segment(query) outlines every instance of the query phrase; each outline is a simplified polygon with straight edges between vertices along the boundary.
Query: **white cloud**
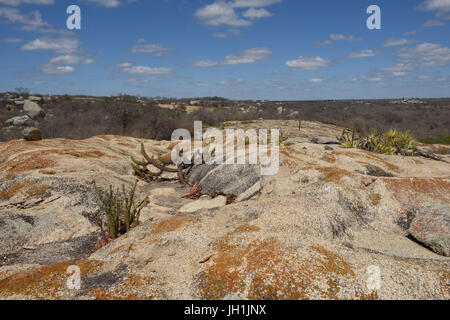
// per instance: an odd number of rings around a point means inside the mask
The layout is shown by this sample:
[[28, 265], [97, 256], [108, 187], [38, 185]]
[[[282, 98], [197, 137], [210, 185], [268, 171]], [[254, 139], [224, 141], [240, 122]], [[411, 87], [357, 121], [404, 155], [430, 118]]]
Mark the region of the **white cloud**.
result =
[[42, 67], [42, 72], [46, 74], [66, 74], [74, 72], [75, 70], [76, 69], [71, 66], [60, 66], [52, 64], [47, 64]]
[[416, 45], [414, 48], [403, 48], [399, 50], [397, 55], [397, 59], [403, 62], [413, 64], [418, 67], [429, 67], [446, 66], [450, 64], [450, 48], [442, 46], [438, 44], [430, 43], [424, 43]]
[[18, 6], [22, 4], [32, 4], [49, 5], [54, 4], [55, 1], [53, 0], [0, 0], [0, 4], [2, 4], [12, 6]]
[[134, 66], [130, 63], [129, 62], [125, 62], [117, 65], [122, 73], [133, 74], [157, 75], [159, 75], [168, 74], [173, 72], [173, 69], [170, 68], [160, 67], [136, 66]]
[[131, 52], [136, 53], [151, 53], [155, 56], [161, 57], [162, 56], [167, 52], [172, 50], [172, 48], [165, 46], [157, 44], [148, 44], [142, 43], [146, 41], [143, 39], [139, 39], [137, 44], [133, 45], [131, 48]]
[[318, 56], [314, 57], [305, 57], [301, 56], [297, 58], [286, 62], [286, 66], [296, 69], [303, 70], [301, 71], [317, 70], [322, 68], [327, 67], [330, 65], [330, 61], [329, 61]]
[[109, 8], [115, 8], [121, 5], [123, 3], [119, 0], [87, 0], [98, 5], [103, 6]]
[[22, 50], [51, 50], [62, 53], [72, 53], [78, 50], [79, 45], [79, 41], [77, 39], [69, 37], [64, 37], [55, 39], [51, 38], [43, 37], [34, 40], [26, 44], [21, 47]]
[[243, 13], [243, 16], [252, 20], [259, 19], [266, 17], [270, 17], [273, 15], [265, 9], [263, 8], [258, 9], [252, 8], [249, 9]]
[[313, 78], [309, 80], [309, 82], [314, 83], [321, 83], [325, 81], [325, 79], [323, 78]]
[[438, 15], [442, 15], [448, 12], [450, 12], [450, 0], [426, 0], [425, 2], [421, 4], [418, 8], [426, 11], [436, 11]]
[[386, 40], [384, 44], [385, 47], [398, 46], [400, 46], [413, 43], [415, 42], [412, 40], [401, 38], [390, 38]]
[[132, 83], [149, 83], [153, 81], [155, 79], [151, 78], [130, 78], [126, 80], [127, 82]]
[[[268, 6], [281, 2], [281, 0], [237, 0], [230, 2], [217, 0], [211, 4], [206, 5], [195, 12], [195, 17], [206, 25], [217, 26], [225, 25], [233, 27], [240, 27], [252, 25], [252, 20], [269, 17], [273, 15], [265, 9], [262, 8]], [[249, 8], [240, 15], [239, 9], [244, 9]]]
[[329, 39], [328, 39], [324, 41], [315, 43], [317, 45], [328, 45], [332, 43], [334, 41], [343, 41], [356, 42], [363, 41], [363, 38], [352, 36], [346, 36], [342, 34], [334, 34], [334, 33], [329, 35]]
[[214, 67], [220, 65], [220, 63], [218, 62], [213, 61], [209, 60], [202, 60], [193, 63], [192, 66], [197, 67]]
[[425, 22], [422, 26], [427, 27], [443, 26], [446, 24], [443, 21], [439, 20], [429, 20]]
[[236, 8], [263, 7], [269, 6], [277, 3], [281, 3], [283, 1], [281, 0], [235, 0], [231, 5]]
[[254, 48], [248, 49], [236, 55], [230, 55], [226, 56], [223, 62], [220, 62], [208, 60], [204, 60], [198, 61], [193, 63], [192, 66], [199, 67], [213, 67], [221, 65], [227, 65], [248, 64], [252, 64], [257, 63], [267, 58], [272, 54], [271, 50], [265, 47], [258, 48]]
[[240, 18], [233, 8], [228, 3], [220, 2], [215, 2], [197, 10], [194, 16], [199, 19], [203, 23], [207, 25], [217, 26], [224, 25], [235, 27], [249, 26], [252, 23], [247, 20]]
[[20, 10], [13, 8], [0, 8], [0, 19], [2, 18], [6, 19], [2, 22], [11, 23], [17, 23], [22, 25], [22, 29], [28, 31], [32, 31], [42, 27], [49, 26], [48, 22], [43, 21], [41, 13], [39, 11], [35, 11], [27, 15], [20, 12]]
[[54, 64], [66, 64], [70, 65], [79, 64], [85, 64], [85, 65], [94, 63], [94, 60], [91, 58], [87, 58], [77, 55], [61, 55], [55, 57], [51, 59], [49, 63]]
[[272, 54], [271, 50], [265, 47], [262, 47], [258, 48], [254, 48], [248, 49], [242, 52], [237, 55], [234, 55], [226, 56], [224, 61], [223, 64], [251, 64], [256, 63], [262, 60], [267, 58]]
[[357, 58], [372, 57], [377, 55], [381, 52], [378, 50], [363, 50], [355, 52], [349, 54], [348, 57], [349, 58]]

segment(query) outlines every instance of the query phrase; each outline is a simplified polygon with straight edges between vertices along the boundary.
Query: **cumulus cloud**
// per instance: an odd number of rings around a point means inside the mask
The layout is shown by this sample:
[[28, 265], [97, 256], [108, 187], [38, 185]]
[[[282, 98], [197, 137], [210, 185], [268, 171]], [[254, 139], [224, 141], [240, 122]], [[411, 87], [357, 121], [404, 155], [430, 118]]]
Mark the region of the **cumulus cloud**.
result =
[[431, 67], [446, 66], [450, 64], [450, 48], [438, 44], [430, 43], [422, 43], [417, 45], [413, 48], [403, 48], [398, 51], [397, 55], [397, 59], [402, 62], [412, 64], [418, 67]]
[[46, 5], [50, 5], [55, 3], [55, 1], [53, 0], [0, 0], [0, 4], [2, 4], [12, 6], [18, 6], [22, 4], [29, 4]]
[[136, 53], [150, 53], [154, 55], [155, 56], [159, 57], [163, 56], [167, 52], [172, 50], [172, 48], [165, 46], [157, 44], [149, 44], [145, 43], [146, 41], [147, 40], [140, 38], [142, 39], [138, 39], [137, 43], [131, 47], [131, 52]]
[[328, 39], [324, 41], [320, 42], [317, 42], [316, 45], [327, 45], [332, 44], [333, 41], [343, 41], [356, 42], [363, 41], [363, 38], [352, 36], [348, 36], [341, 34], [336, 34], [332, 33], [334, 34], [330, 34]]
[[321, 83], [325, 81], [325, 79], [323, 78], [313, 78], [309, 80], [309, 82], [314, 83]]
[[199, 19], [203, 23], [207, 25], [216, 26], [225, 25], [235, 27], [249, 26], [251, 23], [250, 21], [240, 18], [233, 8], [229, 4], [222, 2], [215, 2], [197, 10], [194, 16]]
[[1, 22], [22, 24], [22, 30], [31, 31], [39, 29], [38, 28], [50, 26], [47, 22], [43, 21], [41, 13], [39, 11], [35, 11], [29, 14], [24, 14], [19, 10], [15, 8], [0, 8], [0, 19], [5, 19]]
[[273, 15], [265, 9], [263, 8], [258, 9], [252, 8], [249, 9], [243, 13], [243, 16], [252, 20], [259, 19], [266, 17], [270, 17]]
[[350, 53], [347, 57], [352, 59], [355, 58], [359, 58], [372, 57], [378, 55], [380, 52], [380, 50], [363, 50], [359, 51]]
[[256, 63], [267, 58], [272, 54], [271, 50], [265, 47], [261, 47], [259, 48], [254, 48], [248, 49], [238, 54], [239, 55], [234, 55], [226, 56], [224, 61], [223, 64], [251, 64]]
[[128, 62], [124, 62], [117, 65], [122, 73], [132, 74], [139, 75], [159, 75], [168, 74], [173, 72], [173, 69], [169, 68], [161, 67], [136, 66], [133, 66], [132, 63]]
[[71, 66], [63, 66], [51, 64], [47, 64], [42, 67], [42, 72], [46, 74], [64, 74], [73, 73], [75, 70], [75, 68]]
[[[224, 25], [234, 27], [252, 26], [252, 21], [254, 20], [273, 16], [270, 12], [263, 8], [281, 2], [281, 0], [237, 0], [230, 2], [218, 0], [210, 4], [206, 5], [195, 12], [195, 17], [204, 24], [212, 26], [219, 26]], [[248, 9], [243, 12], [239, 10]]]
[[220, 65], [220, 63], [218, 62], [213, 61], [209, 60], [201, 60], [193, 63], [192, 66], [197, 67], [214, 67]]
[[329, 61], [318, 56], [314, 57], [307, 57], [301, 56], [297, 58], [286, 62], [285, 64], [289, 67], [295, 69], [303, 71], [316, 70], [326, 67], [327, 67], [331, 64], [330, 61]]
[[446, 24], [443, 21], [439, 20], [429, 20], [422, 24], [424, 25], [421, 26], [428, 27], [434, 27], [439, 26], [443, 26]]
[[418, 8], [422, 10], [429, 11], [435, 11], [438, 15], [442, 15], [447, 13], [450, 12], [450, 0], [426, 0], [425, 2], [421, 4]]
[[121, 5], [123, 3], [119, 0], [86, 0], [90, 2], [91, 2], [100, 6], [103, 6], [109, 8], [115, 8]]
[[78, 51], [79, 43], [78, 39], [70, 37], [63, 37], [54, 39], [54, 38], [43, 37], [34, 40], [22, 46], [21, 49], [26, 51], [37, 50], [51, 50], [62, 53], [72, 53]]
[[229, 55], [225, 57], [224, 61], [220, 62], [209, 60], [201, 60], [193, 63], [192, 66], [199, 67], [213, 67], [221, 65], [227, 65], [248, 64], [252, 64], [257, 63], [267, 58], [272, 54], [271, 50], [265, 47], [260, 47], [258, 48], [253, 48], [243, 51], [236, 55]]
[[415, 42], [412, 40], [401, 38], [390, 38], [386, 40], [384, 44], [385, 47], [400, 46], [410, 44]]

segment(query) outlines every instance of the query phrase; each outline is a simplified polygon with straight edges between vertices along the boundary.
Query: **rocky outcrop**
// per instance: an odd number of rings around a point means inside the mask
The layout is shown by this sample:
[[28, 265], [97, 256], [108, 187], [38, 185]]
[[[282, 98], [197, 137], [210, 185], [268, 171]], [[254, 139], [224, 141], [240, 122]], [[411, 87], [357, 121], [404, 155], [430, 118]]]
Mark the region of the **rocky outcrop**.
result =
[[[17, 139], [21, 137], [16, 133], [21, 132], [21, 136], [28, 141], [38, 141], [42, 139], [42, 132], [38, 129], [39, 123], [38, 121], [44, 118], [46, 114], [42, 108], [34, 101], [39, 101], [43, 100], [39, 97], [30, 96], [27, 100], [17, 99], [13, 102], [17, 105], [23, 105], [23, 111], [26, 115], [16, 116], [6, 120], [5, 124], [7, 127], [2, 128], [2, 136], [9, 138], [13, 138]], [[8, 111], [14, 111], [15, 108], [10, 105]]]
[[[179, 185], [176, 175], [165, 174], [160, 181], [138, 182], [137, 199], [148, 195], [151, 203], [142, 211], [141, 225], [94, 252], [99, 230], [91, 220], [91, 214], [101, 208], [90, 182], [95, 179], [100, 189], [124, 185], [129, 189], [135, 181], [130, 164], [130, 156], [140, 157], [140, 139], [115, 136], [99, 136], [81, 141], [57, 139], [32, 142], [16, 140], [0, 144], [0, 298], [29, 299], [414, 299], [449, 299], [450, 261], [448, 257], [448, 217], [450, 198], [450, 168], [448, 163], [415, 157], [385, 156], [364, 151], [343, 149], [338, 146], [326, 151], [323, 145], [301, 142], [281, 147], [281, 165], [278, 175], [262, 179], [249, 167], [198, 166], [191, 171], [190, 178], [212, 188], [215, 180], [224, 191], [232, 187], [240, 192], [236, 178], [253, 177], [240, 194], [243, 198], [225, 205], [223, 196], [190, 200], [183, 196], [190, 194], [190, 187]], [[66, 287], [67, 267], [78, 265], [81, 271], [81, 290], [70, 290]], [[148, 153], [169, 151], [170, 141], [142, 140]], [[219, 176], [227, 180], [225, 173], [235, 178], [228, 180], [230, 187], [220, 184]], [[379, 270], [381, 278], [371, 279], [374, 269]], [[316, 137], [319, 130], [308, 122], [305, 127], [311, 126]], [[209, 206], [213, 201], [221, 202], [216, 206]]]
[[35, 102], [28, 100], [26, 100], [24, 104], [23, 109], [26, 115], [27, 115], [32, 119], [44, 118], [45, 117], [45, 113], [41, 107]]

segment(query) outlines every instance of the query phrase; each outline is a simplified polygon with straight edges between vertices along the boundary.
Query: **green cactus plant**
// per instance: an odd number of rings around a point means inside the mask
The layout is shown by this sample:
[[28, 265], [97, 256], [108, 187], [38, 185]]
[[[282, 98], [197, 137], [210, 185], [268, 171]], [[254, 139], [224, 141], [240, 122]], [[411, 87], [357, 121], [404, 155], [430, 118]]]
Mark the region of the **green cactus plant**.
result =
[[[141, 143], [141, 153], [143, 157], [143, 161], [139, 161], [132, 157], [131, 158], [131, 165], [133, 169], [135, 175], [141, 179], [147, 182], [152, 181], [158, 178], [165, 172], [174, 173], [178, 173], [178, 177], [180, 181], [180, 183], [185, 184], [186, 178], [183, 169], [185, 169], [185, 165], [178, 165], [177, 168], [171, 168], [167, 166], [173, 164], [171, 159], [168, 157], [159, 155], [155, 158], [154, 156], [150, 157], [146, 152], [145, 147], [143, 143]], [[153, 172], [148, 169], [148, 166], [153, 166], [159, 171]]]
[[135, 204], [134, 198], [138, 180], [137, 179], [129, 193], [126, 192], [124, 184], [122, 187], [122, 195], [117, 188], [117, 190], [113, 192], [113, 188], [110, 184], [109, 193], [105, 194], [97, 187], [95, 180], [92, 183], [94, 186], [95, 191], [103, 206], [103, 210], [106, 216], [107, 231], [103, 231], [103, 221], [100, 221], [99, 225], [102, 231], [108, 235], [103, 235], [105, 239], [115, 239], [121, 235], [129, 231], [133, 228], [139, 225], [139, 219], [141, 211], [149, 202], [148, 198], [146, 198], [137, 204]]

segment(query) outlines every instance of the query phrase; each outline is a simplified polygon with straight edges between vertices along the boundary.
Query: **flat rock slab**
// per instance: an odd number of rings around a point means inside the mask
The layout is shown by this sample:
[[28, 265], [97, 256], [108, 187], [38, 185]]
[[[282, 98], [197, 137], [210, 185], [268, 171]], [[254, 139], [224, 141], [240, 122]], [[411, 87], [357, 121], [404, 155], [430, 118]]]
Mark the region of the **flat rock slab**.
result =
[[185, 205], [181, 208], [178, 210], [182, 213], [194, 213], [201, 210], [206, 209], [211, 209], [218, 208], [222, 207], [226, 205], [227, 199], [225, 196], [217, 196], [216, 198], [212, 199], [206, 196], [207, 197], [202, 197], [199, 199], [193, 202], [189, 203]]

